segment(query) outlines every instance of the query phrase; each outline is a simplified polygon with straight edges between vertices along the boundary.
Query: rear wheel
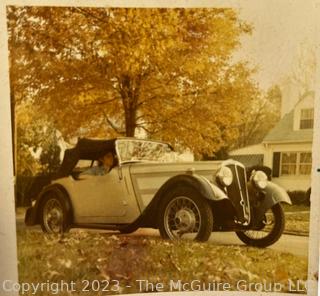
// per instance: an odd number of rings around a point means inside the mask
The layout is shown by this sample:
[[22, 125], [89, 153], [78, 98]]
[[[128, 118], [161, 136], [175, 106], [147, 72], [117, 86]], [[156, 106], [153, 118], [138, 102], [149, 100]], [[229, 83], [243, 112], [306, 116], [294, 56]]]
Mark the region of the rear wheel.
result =
[[40, 217], [41, 227], [44, 232], [49, 233], [63, 233], [69, 231], [69, 226], [67, 222], [67, 210], [65, 204], [65, 202], [62, 197], [55, 192], [51, 190], [47, 195], [42, 203], [40, 210]]
[[191, 239], [199, 241], [207, 241], [211, 234], [213, 225], [213, 215], [208, 201], [201, 196], [196, 190], [190, 187], [178, 187], [166, 195], [159, 209], [158, 223], [161, 236], [166, 239], [176, 240], [185, 239]]
[[236, 232], [239, 239], [246, 244], [251, 246], [260, 247], [266, 247], [271, 245], [278, 241], [282, 234], [285, 226], [285, 216], [282, 208], [280, 204], [275, 204], [272, 208], [268, 210], [265, 214], [264, 220], [262, 222], [263, 224], [261, 230], [254, 230], [240, 231]]

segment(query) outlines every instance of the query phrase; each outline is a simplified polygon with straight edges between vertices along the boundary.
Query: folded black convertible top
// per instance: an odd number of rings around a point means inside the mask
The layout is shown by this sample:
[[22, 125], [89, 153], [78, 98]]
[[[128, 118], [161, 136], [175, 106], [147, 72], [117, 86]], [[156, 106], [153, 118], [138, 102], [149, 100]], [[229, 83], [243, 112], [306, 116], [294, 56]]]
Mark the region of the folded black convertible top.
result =
[[116, 153], [115, 148], [115, 143], [116, 139], [104, 140], [86, 139], [88, 138], [79, 138], [78, 142], [74, 148], [68, 149], [65, 152], [63, 160], [60, 168], [57, 174], [54, 179], [65, 177], [71, 174], [72, 171], [76, 165], [79, 160], [97, 160], [108, 152]]

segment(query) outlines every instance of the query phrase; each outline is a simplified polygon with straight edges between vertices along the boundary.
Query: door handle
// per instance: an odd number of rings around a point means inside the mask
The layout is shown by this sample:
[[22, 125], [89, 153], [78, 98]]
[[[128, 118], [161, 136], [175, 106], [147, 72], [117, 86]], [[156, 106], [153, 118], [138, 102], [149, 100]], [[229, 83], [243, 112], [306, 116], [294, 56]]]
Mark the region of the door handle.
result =
[[118, 170], [119, 180], [122, 180], [123, 178], [122, 170], [121, 166], [118, 166]]

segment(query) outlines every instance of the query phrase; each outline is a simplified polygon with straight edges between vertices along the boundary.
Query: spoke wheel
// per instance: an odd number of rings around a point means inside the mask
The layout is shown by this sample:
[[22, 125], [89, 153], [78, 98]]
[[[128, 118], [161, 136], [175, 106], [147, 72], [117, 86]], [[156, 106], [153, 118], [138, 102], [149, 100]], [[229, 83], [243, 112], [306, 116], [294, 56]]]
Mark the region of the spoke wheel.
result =
[[235, 232], [241, 241], [248, 245], [259, 247], [266, 247], [275, 243], [281, 236], [284, 229], [285, 223], [285, 218], [283, 210], [280, 204], [276, 204], [270, 209], [265, 213], [265, 216], [262, 222], [262, 226], [260, 230], [251, 230], [241, 231]]
[[211, 208], [207, 201], [194, 190], [195, 189], [182, 187], [171, 192], [165, 197], [164, 202], [160, 208], [159, 225], [160, 234], [164, 238], [173, 240], [190, 239], [201, 241], [207, 241], [210, 235], [211, 235], [213, 223], [213, 218]]
[[41, 209], [41, 226], [43, 231], [49, 233], [62, 233], [67, 231], [66, 214], [66, 210], [63, 202], [61, 198], [54, 193], [50, 193], [47, 198], [43, 201]]

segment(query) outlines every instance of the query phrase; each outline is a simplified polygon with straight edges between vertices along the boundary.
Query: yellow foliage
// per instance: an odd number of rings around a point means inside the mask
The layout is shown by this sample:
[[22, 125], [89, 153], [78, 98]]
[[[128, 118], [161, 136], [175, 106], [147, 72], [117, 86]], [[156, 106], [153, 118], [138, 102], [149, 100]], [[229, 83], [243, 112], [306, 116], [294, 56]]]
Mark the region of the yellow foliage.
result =
[[131, 136], [144, 133], [149, 137], [164, 139], [180, 146], [189, 147], [196, 153], [211, 153], [229, 144], [238, 136], [234, 127], [241, 121], [241, 111], [239, 105], [248, 101], [258, 94], [257, 88], [250, 80], [251, 71], [247, 65], [232, 64], [232, 54], [240, 44], [240, 35], [250, 33], [251, 29], [249, 25], [241, 20], [233, 9], [177, 9], [89, 8], [34, 7], [12, 7], [8, 8], [9, 42], [12, 84], [18, 97], [32, 98], [32, 102], [40, 108], [41, 112], [53, 120], [65, 137], [80, 136], [107, 136], [126, 135]]

